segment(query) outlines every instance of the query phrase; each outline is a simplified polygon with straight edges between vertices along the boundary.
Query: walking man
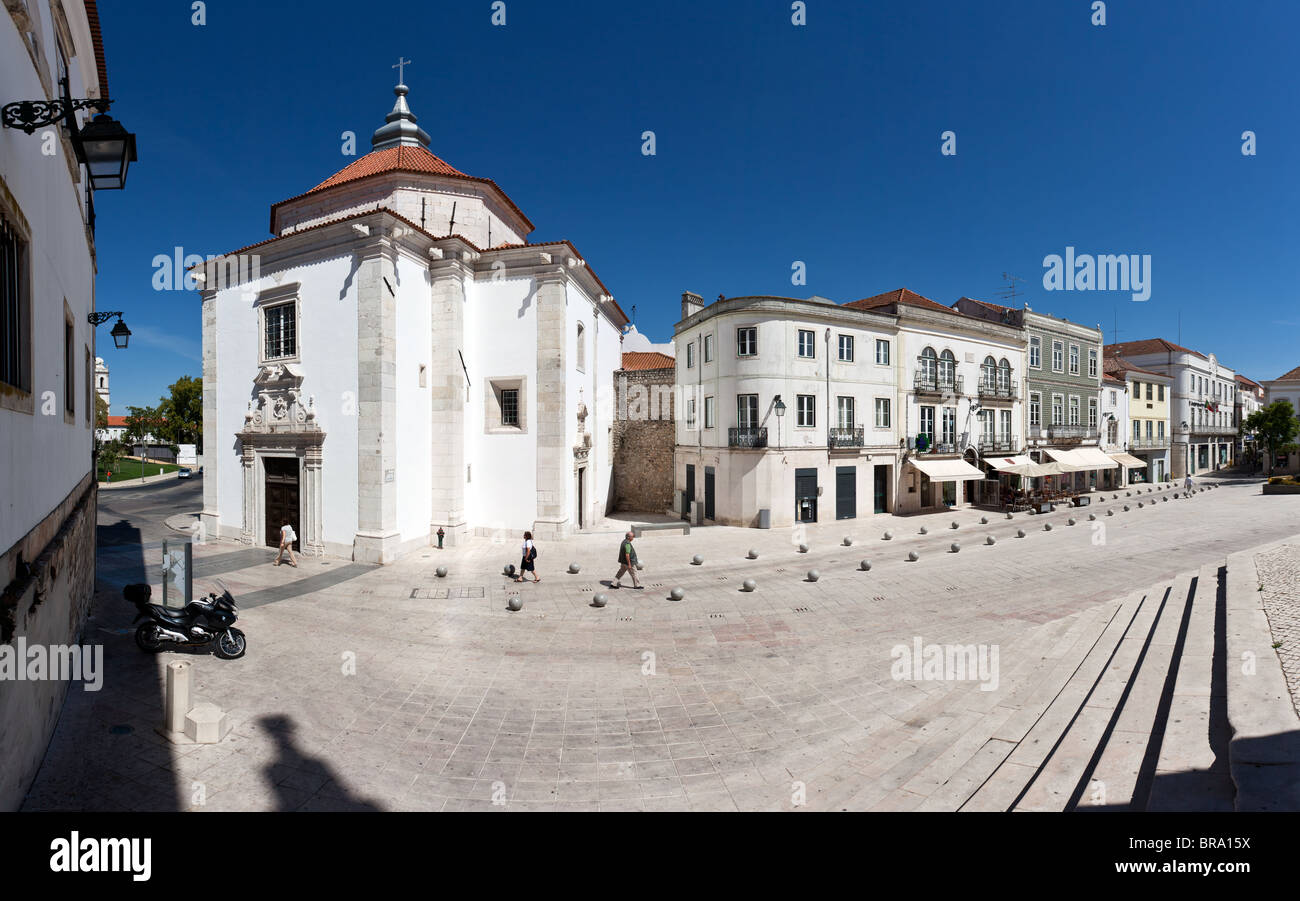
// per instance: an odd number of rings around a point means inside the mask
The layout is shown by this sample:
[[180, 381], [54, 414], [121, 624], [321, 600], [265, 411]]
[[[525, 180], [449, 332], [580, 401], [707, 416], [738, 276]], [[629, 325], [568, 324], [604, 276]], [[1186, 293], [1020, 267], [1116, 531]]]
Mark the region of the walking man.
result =
[[279, 552], [275, 561], [275, 565], [281, 565], [282, 559], [286, 551], [288, 552], [290, 564], [296, 568], [298, 565], [292, 547], [293, 543], [298, 540], [292, 526], [286, 518], [282, 522]]
[[1193, 489], [1194, 485], [1193, 480], [1191, 475], [1187, 474], [1185, 478], [1184, 484], [1184, 488], [1187, 490]]
[[620, 547], [618, 559], [620, 567], [614, 579], [611, 587], [615, 589], [621, 588], [620, 580], [626, 574], [631, 574], [634, 589], [643, 589], [636, 575], [637, 563], [637, 557], [633, 543], [634, 533], [630, 531], [626, 533], [625, 538]]

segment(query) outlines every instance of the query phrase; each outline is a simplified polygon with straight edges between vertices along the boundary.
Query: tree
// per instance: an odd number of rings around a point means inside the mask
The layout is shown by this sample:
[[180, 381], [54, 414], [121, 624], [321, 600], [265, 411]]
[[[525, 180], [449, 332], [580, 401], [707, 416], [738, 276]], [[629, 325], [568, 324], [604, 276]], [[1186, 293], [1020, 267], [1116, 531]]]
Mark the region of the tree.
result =
[[1254, 435], [1257, 441], [1268, 448], [1269, 471], [1271, 474], [1273, 462], [1277, 453], [1290, 453], [1297, 449], [1294, 439], [1300, 432], [1300, 423], [1290, 402], [1286, 400], [1279, 400], [1252, 413], [1243, 423], [1243, 431]]
[[173, 444], [194, 443], [201, 451], [202, 431], [202, 379], [185, 375], [169, 386], [169, 395], [160, 399], [157, 411], [164, 420], [156, 436]]
[[143, 443], [145, 447], [144, 457], [147, 458], [149, 439], [156, 440], [165, 423], [157, 407], [143, 407], [127, 406], [128, 414], [125, 423], [125, 437], [129, 443]]
[[96, 430], [108, 429], [108, 414], [109, 408], [107, 404], [99, 394], [96, 394], [94, 399], [95, 407], [95, 422], [94, 426]]

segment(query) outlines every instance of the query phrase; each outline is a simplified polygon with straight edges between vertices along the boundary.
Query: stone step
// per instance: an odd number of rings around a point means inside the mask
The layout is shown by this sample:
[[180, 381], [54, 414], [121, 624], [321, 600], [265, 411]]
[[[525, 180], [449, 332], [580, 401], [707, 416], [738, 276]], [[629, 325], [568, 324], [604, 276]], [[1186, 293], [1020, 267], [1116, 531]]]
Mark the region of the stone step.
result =
[[1157, 811], [1233, 811], [1236, 792], [1230, 774], [1228, 749], [1231, 733], [1227, 720], [1226, 667], [1232, 663], [1224, 658], [1218, 663], [1222, 670], [1215, 674], [1215, 637], [1223, 625], [1218, 619], [1220, 564], [1216, 562], [1200, 569], [1189, 625], [1184, 640], [1177, 679], [1162, 735], [1158, 763], [1144, 809]]
[[1084, 705], [1093, 686], [1112, 663], [1112, 656], [1118, 653], [1125, 637], [1141, 629], [1141, 623], [1150, 619], [1150, 592], [1137, 592], [1124, 598], [1113, 614], [1094, 635], [1083, 637], [1036, 689], [1030, 701], [1021, 706], [992, 737], [1012, 747], [1002, 762], [961, 806], [960, 810], [981, 811], [1006, 811], [1011, 809], [1045, 764], [1054, 746]]
[[1132, 809], [1135, 789], [1151, 740], [1152, 731], [1174, 654], [1174, 648], [1193, 578], [1185, 575], [1150, 593], [1148, 603], [1118, 648], [1112, 660], [1034, 782], [1017, 805], [1017, 810]]

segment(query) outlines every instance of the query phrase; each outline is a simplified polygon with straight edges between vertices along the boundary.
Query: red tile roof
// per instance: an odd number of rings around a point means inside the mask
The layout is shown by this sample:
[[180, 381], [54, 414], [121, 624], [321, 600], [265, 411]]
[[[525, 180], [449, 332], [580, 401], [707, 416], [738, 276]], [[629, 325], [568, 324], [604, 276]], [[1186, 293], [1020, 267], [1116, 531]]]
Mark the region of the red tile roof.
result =
[[[1235, 377], [1236, 381], [1255, 389], [1263, 390], [1261, 385], [1253, 380], [1238, 373]], [[1296, 372], [1300, 372], [1300, 368], [1297, 368]]]
[[92, 46], [94, 50], [99, 86], [99, 99], [110, 99], [101, 29], [96, 0], [86, 0], [85, 7], [92, 40]]
[[123, 416], [108, 415], [106, 418], [108, 427], [125, 427], [127, 424], [127, 417]]
[[1300, 380], [1300, 365], [1294, 369], [1278, 377], [1275, 381]]
[[675, 358], [659, 352], [623, 352], [622, 357], [622, 368], [627, 371], [657, 370], [675, 368]]
[[1169, 378], [1167, 375], [1137, 366], [1122, 356], [1114, 355], [1107, 352], [1103, 360], [1103, 369], [1106, 374], [1121, 374], [1133, 372], [1145, 375]]
[[399, 172], [443, 176], [473, 181], [491, 186], [520, 218], [530, 233], [535, 228], [529, 219], [495, 182], [490, 179], [468, 175], [453, 167], [422, 146], [400, 145], [366, 154], [308, 191], [274, 204], [271, 208], [271, 231], [275, 231], [275, 215], [280, 207], [319, 192], [379, 175]]
[[1107, 372], [1103, 374], [1103, 382], [1116, 384], [1117, 385], [1122, 386], [1126, 383], [1124, 379]]
[[966, 300], [983, 306], [1000, 313], [1013, 312], [1018, 312], [1016, 309], [964, 296], [959, 300]]
[[845, 307], [863, 310], [876, 310], [884, 307], [905, 304], [946, 314], [961, 316], [965, 315], [956, 310], [933, 301], [905, 288], [900, 288], [892, 291], [844, 304]]
[[1164, 339], [1156, 338], [1105, 345], [1105, 353], [1120, 356], [1134, 356], [1158, 353], [1189, 353], [1206, 360], [1205, 354], [1175, 344]]

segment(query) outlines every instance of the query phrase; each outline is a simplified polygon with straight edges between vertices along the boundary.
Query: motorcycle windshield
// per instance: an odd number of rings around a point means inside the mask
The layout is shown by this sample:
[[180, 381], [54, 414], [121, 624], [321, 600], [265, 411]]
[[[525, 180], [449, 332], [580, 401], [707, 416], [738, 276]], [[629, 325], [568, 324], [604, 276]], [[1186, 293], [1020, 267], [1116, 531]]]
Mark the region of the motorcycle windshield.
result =
[[237, 605], [232, 594], [224, 582], [219, 579], [213, 579], [216, 589], [219, 594], [220, 599], [228, 603], [232, 610], [238, 610]]

